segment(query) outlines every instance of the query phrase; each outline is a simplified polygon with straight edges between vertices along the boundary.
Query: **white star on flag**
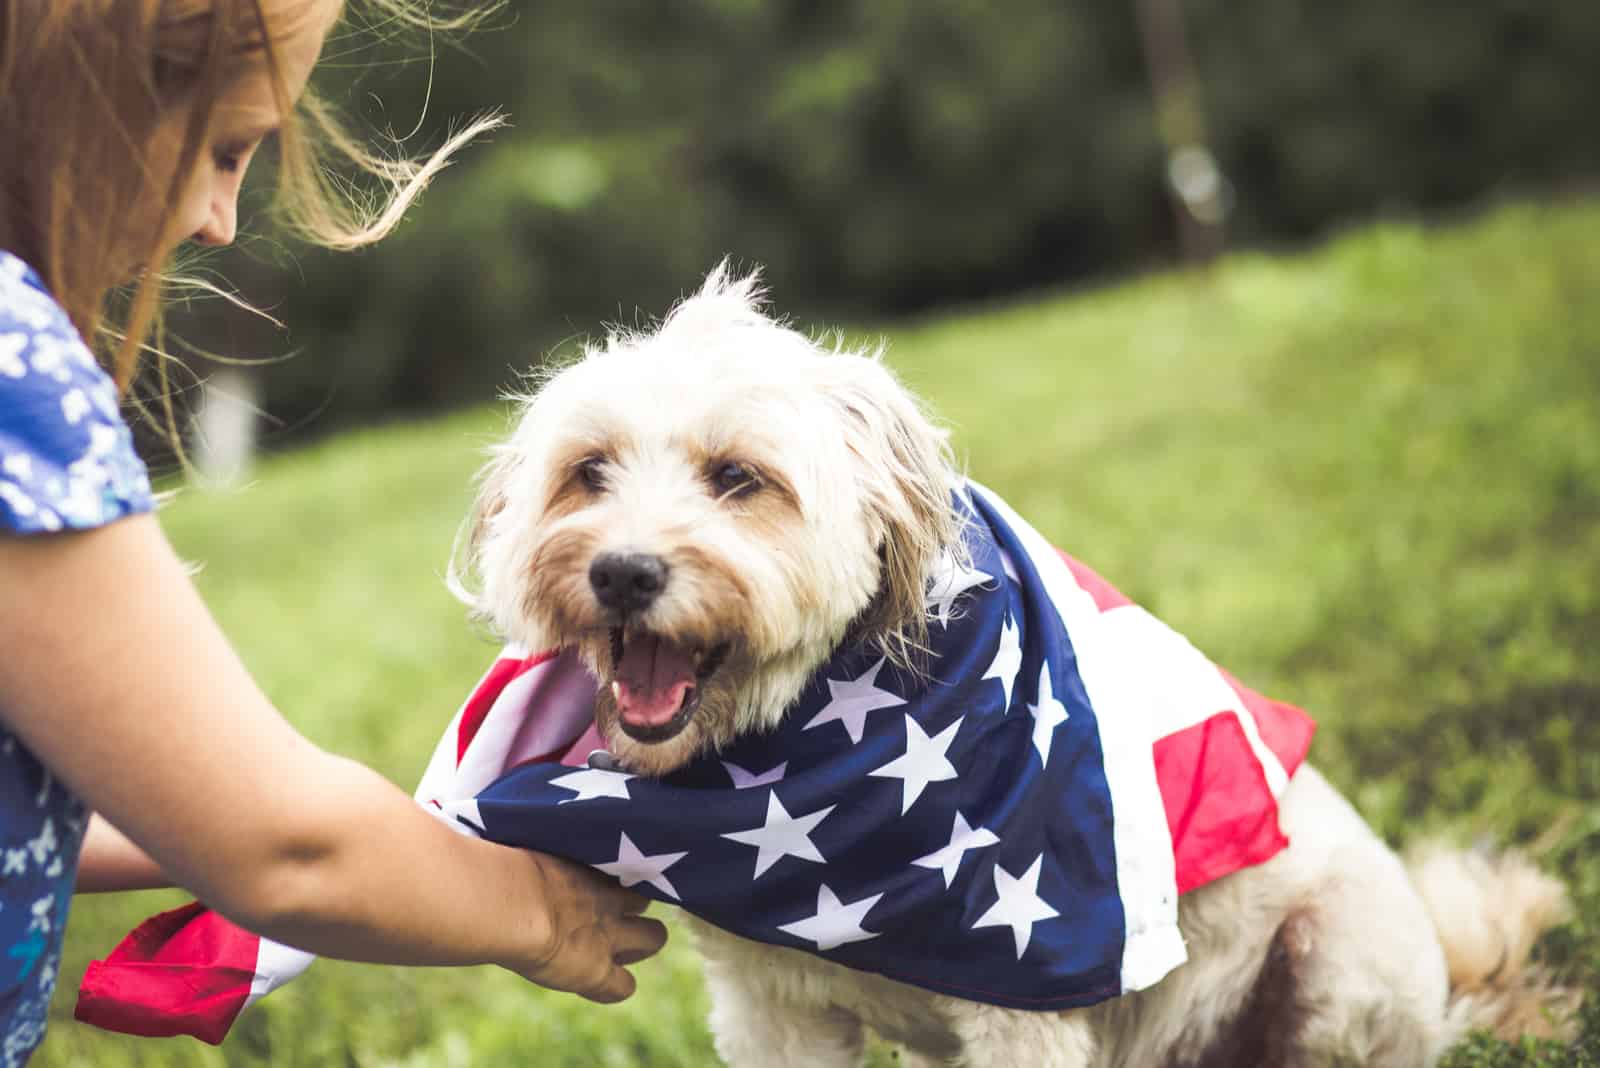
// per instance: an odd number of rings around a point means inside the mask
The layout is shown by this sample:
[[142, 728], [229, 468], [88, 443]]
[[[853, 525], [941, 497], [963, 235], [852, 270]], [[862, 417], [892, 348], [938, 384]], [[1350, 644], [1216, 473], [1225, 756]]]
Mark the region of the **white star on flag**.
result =
[[564, 799], [560, 804], [582, 801], [602, 797], [631, 800], [626, 783], [637, 776], [631, 774], [593, 768], [586, 768], [550, 780], [551, 785], [574, 791], [575, 797]]
[[773, 784], [783, 780], [788, 761], [782, 762], [765, 772], [753, 773], [740, 766], [723, 760], [723, 766], [731, 778], [734, 788], [739, 790]]
[[1057, 726], [1068, 719], [1068, 711], [1054, 696], [1048, 661], [1041, 666], [1038, 703], [1029, 705], [1029, 709], [1035, 720], [1033, 731], [1033, 742], [1041, 757], [1042, 763], [1047, 765], [1054, 732]]
[[1017, 959], [1020, 960], [1031, 938], [1032, 925], [1039, 921], [1059, 916], [1059, 912], [1043, 901], [1036, 893], [1042, 865], [1042, 852], [1021, 877], [1012, 876], [997, 864], [993, 870], [997, 901], [973, 925], [974, 929], [997, 926], [1008, 926], [1012, 928], [1015, 942]]
[[837, 806], [830, 806], [799, 817], [791, 817], [773, 790], [769, 795], [765, 822], [762, 827], [721, 835], [730, 840], [757, 847], [758, 851], [753, 878], [757, 878], [785, 855], [818, 863], [827, 863], [808, 836]]
[[868, 774], [877, 777], [897, 777], [903, 779], [903, 795], [902, 816], [906, 813], [927, 786], [933, 782], [957, 778], [957, 771], [945, 755], [963, 720], [959, 718], [938, 735], [930, 738], [911, 715], [905, 717], [906, 729], [906, 753]]
[[877, 688], [875, 684], [876, 677], [886, 662], [886, 658], [881, 658], [867, 672], [855, 679], [847, 681], [827, 680], [831, 700], [802, 729], [809, 729], [837, 720], [844, 724], [854, 745], [861, 741], [867, 714], [872, 711], [906, 704], [905, 700], [888, 691]]
[[679, 895], [664, 873], [669, 868], [686, 856], [688, 852], [646, 855], [639, 850], [624, 832], [620, 836], [618, 858], [614, 862], [593, 865], [599, 870], [618, 878], [622, 886], [629, 887], [641, 882], [647, 882], [675, 900], [680, 900]]
[[816, 914], [810, 918], [783, 925], [779, 929], [803, 939], [815, 942], [819, 951], [829, 950], [841, 945], [878, 937], [880, 932], [865, 931], [861, 926], [862, 919], [884, 895], [879, 893], [849, 904], [843, 904], [829, 887], [824, 884], [819, 887]]
[[956, 600], [969, 589], [992, 580], [992, 576], [967, 565], [958, 563], [947, 548], [942, 552], [925, 597], [925, 607], [934, 611], [935, 617], [942, 626], [948, 626], [951, 610]]
[[1005, 699], [1003, 712], [1009, 712], [1015, 680], [1022, 663], [1022, 651], [1019, 639], [1019, 629], [1011, 619], [1006, 618], [994, 657], [981, 680], [997, 679], [1002, 683]]
[[1001, 839], [985, 827], [971, 828], [962, 814], [957, 810], [948, 844], [933, 852], [912, 861], [914, 865], [941, 871], [948, 890], [952, 884], [966, 851], [997, 844]]

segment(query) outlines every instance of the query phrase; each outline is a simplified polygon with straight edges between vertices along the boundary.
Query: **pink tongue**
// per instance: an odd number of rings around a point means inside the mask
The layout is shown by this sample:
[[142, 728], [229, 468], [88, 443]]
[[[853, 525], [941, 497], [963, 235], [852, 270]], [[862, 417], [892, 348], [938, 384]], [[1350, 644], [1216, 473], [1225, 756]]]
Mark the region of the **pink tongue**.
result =
[[670, 721], [682, 705], [687, 693], [694, 685], [694, 666], [689, 656], [674, 644], [655, 636], [638, 636], [626, 643], [623, 656], [616, 669], [616, 698], [619, 712], [623, 720], [636, 726], [660, 726]]

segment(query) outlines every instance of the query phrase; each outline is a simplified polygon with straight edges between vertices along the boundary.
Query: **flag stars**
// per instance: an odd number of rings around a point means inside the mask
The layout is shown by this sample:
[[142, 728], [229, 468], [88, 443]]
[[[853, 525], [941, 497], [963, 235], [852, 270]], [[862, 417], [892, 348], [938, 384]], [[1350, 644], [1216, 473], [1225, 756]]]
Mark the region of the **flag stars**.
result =
[[1033, 925], [1039, 921], [1060, 916], [1059, 912], [1043, 901], [1037, 893], [1042, 863], [1042, 853], [1020, 877], [1013, 876], [997, 864], [992, 871], [998, 900], [973, 925], [974, 929], [1009, 925], [1013, 932], [1017, 960], [1021, 959], [1030, 941]]
[[954, 604], [966, 591], [993, 580], [992, 576], [965, 563], [958, 562], [947, 548], [942, 552], [928, 587], [925, 599], [925, 606], [941, 626], [948, 626]]
[[1046, 661], [1041, 667], [1037, 703], [1028, 707], [1035, 721], [1032, 736], [1034, 745], [1040, 756], [1042, 764], [1047, 765], [1055, 728], [1068, 719], [1068, 710], [1054, 697], [1049, 665]]
[[664, 873], [688, 854], [684, 852], [647, 855], [640, 851], [624, 832], [620, 836], [617, 860], [613, 862], [593, 865], [599, 870], [617, 878], [623, 887], [630, 887], [642, 882], [648, 883], [675, 900], [680, 900], [679, 894]]
[[768, 794], [768, 805], [764, 826], [744, 831], [727, 833], [720, 836], [743, 844], [755, 846], [758, 851], [752, 879], [758, 878], [785, 855], [817, 863], [827, 863], [808, 836], [835, 808], [831, 805], [803, 816], [792, 817], [774, 792]]
[[818, 889], [816, 914], [810, 918], [779, 926], [780, 930], [816, 944], [818, 951], [826, 951], [845, 944], [877, 938], [880, 933], [865, 931], [861, 925], [866, 915], [884, 895], [879, 893], [848, 904], [843, 903], [827, 885], [823, 884]]
[[728, 773], [735, 789], [740, 790], [773, 784], [782, 781], [787, 767], [787, 760], [764, 772], [754, 773], [732, 762], [722, 761], [723, 767]]
[[1004, 623], [994, 657], [981, 680], [997, 679], [1003, 685], [1005, 701], [1001, 713], [1009, 712], [1015, 681], [1022, 665], [1022, 651], [1019, 638], [1019, 629], [1009, 617]]
[[636, 777], [631, 774], [596, 768], [586, 768], [550, 780], [551, 785], [574, 791], [576, 796], [562, 800], [560, 805], [603, 797], [631, 800], [627, 785], [628, 781]]
[[905, 718], [906, 730], [906, 751], [903, 755], [871, 772], [870, 776], [903, 779], [902, 815], [906, 814], [928, 785], [934, 782], [955, 779], [958, 773], [946, 755], [963, 721], [959, 718], [939, 734], [930, 738], [912, 716], [908, 714]]
[[904, 699], [886, 690], [878, 688], [875, 681], [887, 658], [880, 658], [870, 669], [856, 679], [847, 681], [826, 679], [831, 699], [802, 729], [808, 730], [835, 721], [843, 723], [853, 744], [859, 743], [863, 735], [867, 715], [872, 711], [906, 704]]
[[967, 851], [997, 844], [1001, 839], [985, 827], [971, 828], [961, 813], [957, 810], [948, 844], [933, 852], [912, 861], [914, 865], [942, 872], [947, 890], [951, 887], [960, 865]]

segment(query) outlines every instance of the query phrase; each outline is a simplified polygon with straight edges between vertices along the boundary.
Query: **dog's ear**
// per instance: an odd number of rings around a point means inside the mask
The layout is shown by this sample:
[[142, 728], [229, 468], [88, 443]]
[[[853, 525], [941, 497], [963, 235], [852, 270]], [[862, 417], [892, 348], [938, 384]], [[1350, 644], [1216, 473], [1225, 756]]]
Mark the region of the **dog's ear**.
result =
[[482, 578], [483, 550], [492, 520], [507, 507], [509, 484], [520, 464], [520, 454], [509, 445], [499, 445], [478, 475], [478, 492], [472, 507], [455, 535], [447, 576], [447, 585], [451, 592], [477, 615], [483, 617], [491, 614], [479, 588]]
[[867, 515], [882, 563], [880, 589], [858, 624], [860, 635], [900, 666], [917, 668], [927, 639], [927, 581], [944, 552], [964, 556], [961, 537], [962, 521], [952, 502], [961, 480], [953, 465], [947, 432], [933, 423], [916, 399], [881, 362], [881, 350], [872, 354], [839, 353], [825, 359], [832, 380], [828, 393], [840, 409], [846, 444], [856, 456]]

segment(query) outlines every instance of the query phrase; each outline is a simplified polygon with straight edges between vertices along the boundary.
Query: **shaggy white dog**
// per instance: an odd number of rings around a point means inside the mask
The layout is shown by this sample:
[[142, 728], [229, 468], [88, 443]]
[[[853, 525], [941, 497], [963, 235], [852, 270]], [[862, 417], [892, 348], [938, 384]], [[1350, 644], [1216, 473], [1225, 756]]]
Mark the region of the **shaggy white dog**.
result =
[[[654, 331], [616, 334], [544, 382], [486, 472], [469, 552], [482, 589], [475, 603], [505, 636], [531, 648], [576, 647], [602, 685], [595, 720], [616, 759], [630, 771], [659, 776], [747, 732], [771, 730], [843, 640], [870, 642], [897, 663], [912, 662], [927, 633], [925, 583], [941, 553], [960, 550], [960, 523], [949, 502], [960, 481], [941, 432], [875, 355], [828, 349], [761, 313], [756, 281], [719, 270]], [[696, 923], [712, 999], [717, 1050], [730, 1065], [848, 1066], [860, 1061], [868, 1028], [906, 1048], [905, 1062], [995, 1066], [1306, 1066], [1339, 1063], [1418, 1068], [1473, 1025], [1513, 1032], [1547, 1026], [1546, 1007], [1569, 1000], [1525, 962], [1534, 938], [1563, 913], [1563, 889], [1522, 860], [1437, 851], [1409, 869], [1312, 767], [1301, 768], [1281, 799], [1281, 825], [1291, 844], [1272, 859], [1185, 894], [1178, 915], [1190, 961], [1150, 989], [1077, 1010], [1032, 1013], [955, 999]]]

